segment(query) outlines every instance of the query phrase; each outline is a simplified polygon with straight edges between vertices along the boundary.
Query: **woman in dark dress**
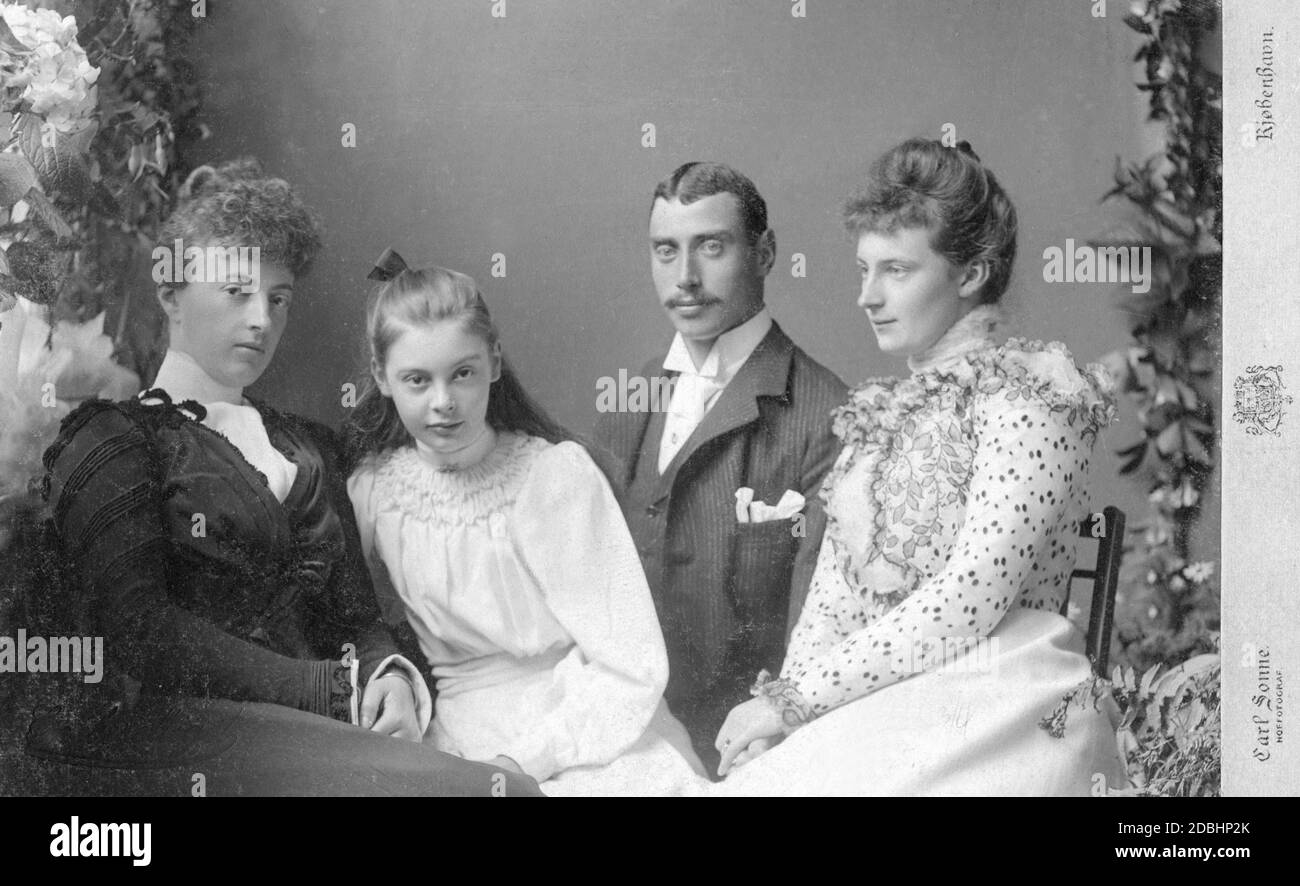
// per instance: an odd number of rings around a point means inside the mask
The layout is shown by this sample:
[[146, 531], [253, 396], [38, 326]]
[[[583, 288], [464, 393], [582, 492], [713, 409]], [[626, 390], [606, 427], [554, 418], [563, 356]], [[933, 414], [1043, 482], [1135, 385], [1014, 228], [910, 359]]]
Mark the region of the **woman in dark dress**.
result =
[[35, 721], [27, 748], [47, 792], [81, 794], [171, 793], [328, 795], [536, 794], [532, 780], [440, 753], [419, 742], [433, 712], [429, 692], [418, 670], [396, 650], [380, 615], [364, 565], [332, 435], [321, 425], [275, 410], [242, 394], [268, 366], [286, 324], [295, 282], [305, 274], [321, 242], [314, 217], [284, 181], [265, 177], [253, 161], [195, 170], [155, 252], [156, 280], [180, 266], [183, 279], [159, 283], [159, 300], [168, 317], [169, 349], [152, 388], [129, 402], [90, 401], [69, 415], [45, 457], [51, 543], [62, 568], [61, 593], [50, 597], [48, 633], [103, 637], [103, 682], [67, 681], [60, 716]]

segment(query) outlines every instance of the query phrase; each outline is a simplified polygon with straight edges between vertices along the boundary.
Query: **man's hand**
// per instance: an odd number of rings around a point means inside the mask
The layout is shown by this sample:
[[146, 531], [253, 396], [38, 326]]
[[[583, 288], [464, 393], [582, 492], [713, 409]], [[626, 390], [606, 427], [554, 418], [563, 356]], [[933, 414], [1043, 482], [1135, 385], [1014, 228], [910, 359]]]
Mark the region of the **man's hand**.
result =
[[383, 734], [419, 742], [422, 737], [418, 720], [416, 703], [412, 687], [405, 677], [397, 673], [389, 674], [370, 680], [365, 689], [360, 709], [361, 727]]
[[783, 723], [780, 710], [766, 699], [761, 697], [752, 699], [734, 707], [729, 713], [714, 744], [721, 754], [718, 775], [725, 776], [739, 755], [747, 751], [754, 742], [763, 739], [773, 740], [784, 735]]
[[780, 737], [765, 737], [753, 741], [733, 759], [730, 769], [734, 770], [751, 761], [779, 743]]

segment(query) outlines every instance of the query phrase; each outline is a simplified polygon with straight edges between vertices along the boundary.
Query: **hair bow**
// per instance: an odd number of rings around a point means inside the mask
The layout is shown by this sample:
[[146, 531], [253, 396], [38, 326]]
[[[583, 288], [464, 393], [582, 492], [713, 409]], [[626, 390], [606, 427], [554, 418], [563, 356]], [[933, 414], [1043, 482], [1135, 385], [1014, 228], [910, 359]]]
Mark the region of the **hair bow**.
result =
[[376, 261], [372, 269], [367, 276], [367, 279], [385, 282], [391, 280], [408, 269], [407, 262], [395, 251], [389, 246]]

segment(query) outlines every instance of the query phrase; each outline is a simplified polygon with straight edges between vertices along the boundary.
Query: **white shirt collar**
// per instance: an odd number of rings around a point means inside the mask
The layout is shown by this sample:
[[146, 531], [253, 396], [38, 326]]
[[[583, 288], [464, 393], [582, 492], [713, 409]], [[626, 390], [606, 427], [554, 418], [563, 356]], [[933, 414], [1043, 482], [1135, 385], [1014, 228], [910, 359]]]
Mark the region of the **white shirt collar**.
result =
[[675, 336], [664, 362], [664, 369], [709, 378], [724, 383], [739, 369], [769, 332], [773, 323], [770, 313], [765, 306], [750, 319], [723, 334], [715, 341], [702, 365], [697, 370], [680, 333]]
[[227, 387], [214, 380], [190, 355], [169, 347], [152, 386], [165, 390], [173, 402], [178, 403], [185, 400], [191, 400], [203, 404], [222, 402], [241, 406], [246, 405], [241, 389]]
[[212, 379], [192, 357], [178, 350], [168, 349], [152, 387], [165, 390], [175, 405], [190, 399], [202, 405], [206, 413], [201, 422], [223, 435], [265, 479], [272, 494], [283, 504], [297, 478], [298, 466], [275, 448], [270, 439], [260, 412], [243, 398], [241, 390], [229, 388]]

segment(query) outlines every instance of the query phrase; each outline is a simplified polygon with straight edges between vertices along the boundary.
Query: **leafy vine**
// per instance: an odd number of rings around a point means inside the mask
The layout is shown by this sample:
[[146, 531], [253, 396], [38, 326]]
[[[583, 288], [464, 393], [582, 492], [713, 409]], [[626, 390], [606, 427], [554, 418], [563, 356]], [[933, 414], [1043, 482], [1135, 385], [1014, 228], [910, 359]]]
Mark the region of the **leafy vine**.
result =
[[1137, 87], [1150, 95], [1148, 120], [1164, 122], [1165, 148], [1139, 164], [1117, 164], [1115, 184], [1105, 198], [1125, 200], [1137, 215], [1126, 237], [1096, 242], [1102, 246], [1150, 247], [1154, 274], [1149, 293], [1125, 295], [1121, 308], [1131, 317], [1132, 344], [1105, 359], [1120, 388], [1136, 406], [1142, 436], [1119, 453], [1125, 460], [1120, 472], [1146, 478], [1152, 512], [1126, 553], [1134, 579], [1120, 592], [1146, 607], [1144, 622], [1116, 625], [1122, 657], [1141, 670], [1158, 661], [1171, 661], [1211, 649], [1218, 626], [1219, 599], [1212, 563], [1192, 563], [1190, 534], [1201, 516], [1203, 493], [1215, 467], [1216, 371], [1220, 353], [1222, 141], [1221, 78], [1203, 63], [1203, 54], [1218, 25], [1218, 4], [1209, 0], [1134, 0], [1124, 22], [1144, 38], [1134, 60], [1143, 63], [1145, 78]]

